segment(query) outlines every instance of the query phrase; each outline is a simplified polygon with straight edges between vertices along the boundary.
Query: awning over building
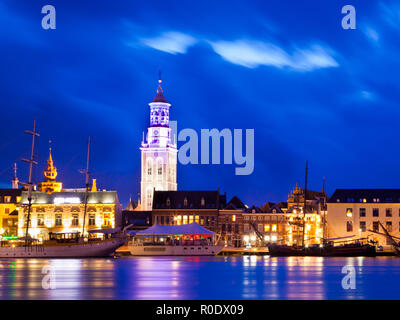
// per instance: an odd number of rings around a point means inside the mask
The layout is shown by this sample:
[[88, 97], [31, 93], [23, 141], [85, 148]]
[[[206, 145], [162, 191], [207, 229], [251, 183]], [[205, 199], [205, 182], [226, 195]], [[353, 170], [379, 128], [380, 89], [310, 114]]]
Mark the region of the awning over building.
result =
[[201, 226], [195, 222], [194, 223], [179, 225], [155, 225], [145, 230], [140, 231], [135, 234], [139, 235], [213, 235], [213, 232]]

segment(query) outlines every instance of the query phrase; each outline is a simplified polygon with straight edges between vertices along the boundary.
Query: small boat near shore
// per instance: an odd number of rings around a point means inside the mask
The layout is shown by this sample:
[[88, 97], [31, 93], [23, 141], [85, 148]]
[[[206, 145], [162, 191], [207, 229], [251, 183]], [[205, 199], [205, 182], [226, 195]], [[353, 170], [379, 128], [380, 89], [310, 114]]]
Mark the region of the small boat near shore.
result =
[[216, 255], [224, 248], [224, 244], [219, 242], [216, 238], [215, 233], [201, 226], [195, 222], [182, 225], [171, 225], [165, 226], [159, 225], [155, 225], [145, 230], [140, 231], [136, 233], [132, 232], [133, 238], [128, 245], [131, 255], [136, 256], [212, 256]]
[[98, 238], [84, 238], [80, 236], [80, 233], [54, 233], [49, 235], [50, 239], [46, 240], [41, 243], [34, 239], [28, 239], [28, 245], [25, 238], [10, 240], [1, 242], [0, 251], [0, 258], [63, 258], [96, 257], [105, 257], [112, 256], [116, 249], [123, 245], [125, 241], [125, 238], [119, 234], [110, 235], [104, 235], [104, 239]]
[[269, 244], [268, 247], [270, 255], [275, 256], [353, 256], [376, 256], [376, 247], [370, 244], [364, 239], [356, 239], [358, 240], [347, 241], [335, 246], [333, 242], [328, 242], [323, 245], [301, 246], [292, 246], [273, 244]]

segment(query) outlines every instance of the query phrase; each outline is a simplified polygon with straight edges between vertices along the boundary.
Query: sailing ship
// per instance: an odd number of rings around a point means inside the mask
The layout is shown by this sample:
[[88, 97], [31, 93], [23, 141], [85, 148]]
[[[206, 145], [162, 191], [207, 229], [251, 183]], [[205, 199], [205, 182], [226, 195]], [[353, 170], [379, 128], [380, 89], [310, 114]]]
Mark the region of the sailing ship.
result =
[[[348, 237], [329, 239], [325, 238], [326, 221], [325, 210], [324, 210], [323, 223], [323, 232], [322, 243], [309, 246], [305, 244], [305, 223], [307, 211], [307, 204], [306, 206], [307, 195], [308, 162], [306, 162], [305, 177], [304, 200], [303, 208], [302, 210], [303, 214], [301, 222], [292, 222], [301, 228], [302, 232], [301, 245], [281, 245], [274, 243], [268, 243], [267, 245], [270, 255], [275, 256], [376, 256], [376, 247], [370, 244], [367, 238], [360, 239], [342, 240], [344, 238], [350, 238]], [[326, 200], [324, 196], [324, 208], [326, 205]]]
[[86, 186], [84, 214], [82, 233], [77, 232], [63, 233], [50, 233], [48, 240], [39, 241], [30, 237], [29, 230], [32, 200], [33, 187], [32, 176], [32, 169], [37, 163], [34, 159], [35, 138], [40, 136], [36, 131], [36, 122], [34, 119], [33, 131], [26, 130], [25, 132], [32, 136], [32, 143], [30, 159], [21, 159], [25, 162], [29, 163], [29, 178], [28, 183], [23, 184], [27, 190], [28, 194], [27, 215], [25, 237], [5, 241], [1, 241], [0, 252], [0, 258], [54, 258], [87, 257], [102, 257], [111, 255], [121, 246], [126, 242], [125, 229], [121, 231], [117, 230], [96, 230], [96, 234], [103, 234], [102, 238], [91, 238], [85, 236], [85, 224], [87, 209], [87, 203], [89, 188], [89, 165], [90, 143], [90, 137], [89, 137], [86, 168], [85, 172], [86, 178]]
[[217, 239], [215, 233], [201, 226], [195, 222], [187, 224], [179, 225], [155, 225], [145, 230], [140, 231], [136, 233], [132, 232], [133, 237], [132, 241], [128, 245], [131, 255], [138, 256], [211, 256], [216, 255], [224, 248], [224, 244]]

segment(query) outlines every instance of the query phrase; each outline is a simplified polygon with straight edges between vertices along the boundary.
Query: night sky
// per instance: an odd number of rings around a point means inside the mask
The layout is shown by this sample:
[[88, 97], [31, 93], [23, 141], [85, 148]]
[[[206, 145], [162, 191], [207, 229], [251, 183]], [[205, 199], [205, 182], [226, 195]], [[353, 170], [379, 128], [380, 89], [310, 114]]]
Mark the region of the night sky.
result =
[[[48, 154], [48, 140], [52, 140], [53, 158], [59, 173], [58, 179], [67, 188], [84, 186], [84, 177], [78, 170], [85, 167], [87, 135], [92, 135], [91, 171], [100, 188], [116, 189], [124, 206], [131, 195], [135, 200], [139, 191], [140, 171], [140, 141], [149, 121], [149, 103], [156, 94], [158, 70], [162, 70], [164, 95], [171, 104], [171, 120], [177, 120], [179, 129], [192, 128], [198, 132], [203, 128], [255, 129], [255, 169], [251, 176], [235, 176], [235, 165], [178, 165], [178, 190], [215, 190], [219, 187], [230, 198], [236, 194], [248, 205], [261, 205], [267, 201], [286, 201], [288, 193], [297, 181], [303, 186], [305, 162], [309, 160], [309, 188], [320, 191], [325, 175], [328, 194], [332, 194], [335, 188], [400, 187], [399, 109], [400, 93], [400, 3], [393, 1], [186, 1], [63, 1], [1, 0], [0, 8], [0, 187], [10, 187], [13, 162], [18, 161], [20, 179], [26, 179], [28, 167], [18, 159], [29, 156], [31, 139], [23, 131], [32, 127], [33, 118], [37, 117], [39, 136], [37, 148], [38, 165], [33, 176], [36, 182], [41, 181]], [[357, 30], [344, 30], [341, 26], [341, 7], [346, 4], [354, 4], [357, 14]], [[55, 5], [57, 16], [56, 30], [41, 29], [42, 5]]]

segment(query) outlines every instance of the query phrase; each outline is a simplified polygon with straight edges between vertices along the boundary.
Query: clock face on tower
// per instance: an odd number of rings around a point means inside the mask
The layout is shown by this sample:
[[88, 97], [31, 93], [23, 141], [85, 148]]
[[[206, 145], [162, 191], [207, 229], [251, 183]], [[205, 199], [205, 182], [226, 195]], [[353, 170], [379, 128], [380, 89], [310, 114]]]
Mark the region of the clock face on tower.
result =
[[158, 130], [154, 130], [153, 132], [154, 136], [158, 136], [159, 134]]

